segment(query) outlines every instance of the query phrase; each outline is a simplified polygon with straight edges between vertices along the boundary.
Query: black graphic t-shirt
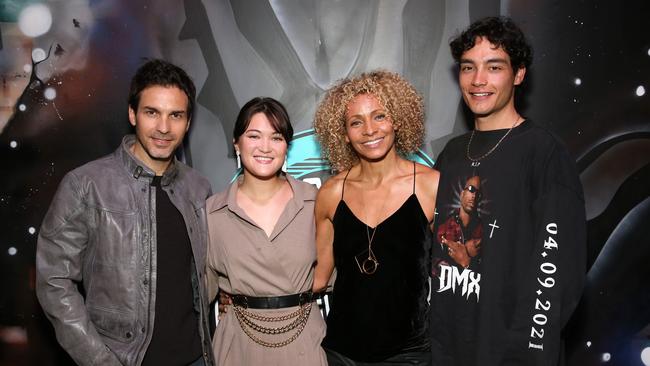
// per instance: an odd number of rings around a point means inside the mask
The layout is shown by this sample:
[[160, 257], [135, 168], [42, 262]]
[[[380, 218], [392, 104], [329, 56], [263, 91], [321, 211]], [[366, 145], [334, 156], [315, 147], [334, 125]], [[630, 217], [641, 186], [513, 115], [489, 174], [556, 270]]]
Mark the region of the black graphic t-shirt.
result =
[[[493, 152], [475, 163], [466, 157], [470, 133], [451, 139], [437, 160], [436, 167], [441, 173], [433, 238], [432, 287], [430, 315], [434, 365], [556, 365], [561, 357], [561, 331], [580, 298], [585, 272], [586, 259], [584, 198], [573, 161], [562, 144], [548, 131], [530, 121], [525, 121], [511, 131]], [[470, 156], [475, 159], [483, 155], [496, 145], [508, 130], [476, 131], [470, 147]]]

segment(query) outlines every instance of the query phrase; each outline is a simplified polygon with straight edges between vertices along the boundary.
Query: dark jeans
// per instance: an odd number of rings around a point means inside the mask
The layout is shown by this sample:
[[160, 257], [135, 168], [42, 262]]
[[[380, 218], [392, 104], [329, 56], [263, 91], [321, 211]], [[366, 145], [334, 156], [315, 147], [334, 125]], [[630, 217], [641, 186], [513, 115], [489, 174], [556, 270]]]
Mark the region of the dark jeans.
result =
[[328, 364], [330, 366], [408, 366], [412, 365], [419, 366], [432, 366], [431, 352], [413, 352], [403, 353], [378, 362], [357, 362], [337, 352], [325, 348]]

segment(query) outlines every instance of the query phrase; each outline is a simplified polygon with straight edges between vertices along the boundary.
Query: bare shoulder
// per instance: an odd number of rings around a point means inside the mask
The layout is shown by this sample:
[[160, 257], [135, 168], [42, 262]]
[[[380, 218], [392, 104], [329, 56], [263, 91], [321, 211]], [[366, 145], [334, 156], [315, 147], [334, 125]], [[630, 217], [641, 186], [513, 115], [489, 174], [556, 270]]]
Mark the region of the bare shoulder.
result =
[[317, 215], [320, 214], [331, 218], [338, 203], [342, 195], [343, 185], [346, 171], [331, 177], [322, 184], [317, 194], [316, 205]]
[[340, 196], [347, 171], [346, 171], [331, 177], [324, 182], [320, 187], [318, 195], [319, 199], [322, 198], [327, 198], [331, 196], [335, 196], [336, 197]]
[[424, 165], [416, 163], [416, 173], [417, 183], [418, 187], [421, 187], [426, 190], [433, 189], [434, 195], [436, 194], [440, 175], [439, 171]]
[[430, 221], [433, 220], [435, 209], [439, 178], [440, 175], [438, 171], [429, 167], [420, 164], [416, 164], [416, 192], [422, 208]]

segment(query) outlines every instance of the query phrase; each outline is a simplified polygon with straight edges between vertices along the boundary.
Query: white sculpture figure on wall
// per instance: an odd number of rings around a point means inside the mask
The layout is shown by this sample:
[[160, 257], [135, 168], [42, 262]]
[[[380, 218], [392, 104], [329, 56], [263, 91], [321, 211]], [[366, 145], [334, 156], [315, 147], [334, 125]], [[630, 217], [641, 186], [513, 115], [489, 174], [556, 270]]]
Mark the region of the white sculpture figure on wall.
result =
[[[372, 69], [383, 68], [402, 73], [422, 94], [427, 104], [427, 133], [423, 154], [432, 157], [455, 130], [460, 98], [455, 83], [452, 61], [447, 42], [457, 30], [469, 24], [470, 0], [457, 1], [403, 0], [300, 1], [276, 0], [265, 2], [250, 0], [216, 0], [212, 1], [186, 0], [184, 6], [186, 20], [179, 30], [180, 40], [193, 40], [173, 49], [171, 59], [187, 66], [199, 85], [199, 110], [195, 118], [189, 152], [191, 163], [209, 177], [215, 189], [225, 188], [235, 170], [229, 135], [240, 105], [254, 96], [265, 95], [281, 100], [288, 109], [299, 138], [308, 138], [316, 105], [325, 90], [339, 79]], [[318, 149], [305, 153], [314, 141], [300, 143], [300, 149], [292, 148], [289, 157], [289, 173], [307, 176], [319, 166], [327, 170], [322, 161], [317, 161]], [[188, 52], [204, 57], [189, 58]]]

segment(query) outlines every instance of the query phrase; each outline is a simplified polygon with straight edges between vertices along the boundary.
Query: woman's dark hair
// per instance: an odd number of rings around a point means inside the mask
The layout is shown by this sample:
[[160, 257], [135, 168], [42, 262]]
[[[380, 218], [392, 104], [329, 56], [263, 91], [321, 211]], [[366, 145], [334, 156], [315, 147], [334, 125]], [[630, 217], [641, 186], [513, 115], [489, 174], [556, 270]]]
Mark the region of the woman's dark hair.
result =
[[503, 48], [510, 58], [512, 67], [514, 71], [523, 67], [528, 68], [532, 61], [532, 48], [526, 39], [520, 28], [509, 17], [486, 17], [473, 23], [462, 33], [450, 42], [451, 53], [456, 62], [459, 63], [462, 56], [466, 51], [474, 47], [476, 42], [477, 38], [484, 37], [495, 46]]
[[141, 93], [146, 88], [152, 86], [177, 87], [185, 93], [188, 99], [188, 108], [187, 106], [188, 121], [192, 117], [195, 104], [196, 89], [194, 83], [184, 70], [177, 66], [166, 61], [158, 59], [154, 59], [147, 62], [140, 67], [132, 79], [128, 99], [128, 104], [132, 110], [137, 111]]
[[239, 138], [247, 129], [253, 116], [258, 113], [262, 113], [266, 116], [274, 130], [281, 134], [289, 145], [293, 135], [293, 129], [287, 112], [284, 106], [278, 101], [269, 97], [256, 97], [247, 102], [241, 109], [237, 117], [233, 132], [233, 138], [236, 143]]

